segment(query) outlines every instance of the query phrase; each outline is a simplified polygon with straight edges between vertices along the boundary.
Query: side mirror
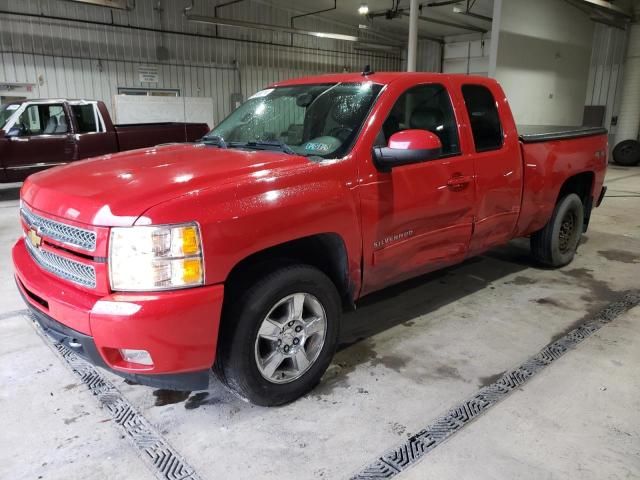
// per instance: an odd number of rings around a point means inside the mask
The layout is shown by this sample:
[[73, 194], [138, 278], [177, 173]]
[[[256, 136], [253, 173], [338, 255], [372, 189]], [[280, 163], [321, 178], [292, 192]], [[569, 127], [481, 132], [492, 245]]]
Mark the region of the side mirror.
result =
[[387, 147], [376, 147], [373, 151], [373, 156], [376, 163], [379, 168], [384, 171], [388, 171], [394, 167], [404, 165], [435, 159], [441, 156], [442, 150], [442, 145], [440, 140], [437, 135], [427, 130], [413, 129], [399, 131], [391, 136]]
[[11, 137], [17, 137], [21, 136], [22, 132], [22, 128], [16, 125], [14, 125], [10, 130], [6, 132], [6, 137], [10, 138]]

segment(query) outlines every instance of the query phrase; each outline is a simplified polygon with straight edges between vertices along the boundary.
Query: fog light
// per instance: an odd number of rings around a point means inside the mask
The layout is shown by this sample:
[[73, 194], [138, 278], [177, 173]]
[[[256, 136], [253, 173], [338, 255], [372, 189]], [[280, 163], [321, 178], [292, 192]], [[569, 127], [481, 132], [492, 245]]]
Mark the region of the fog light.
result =
[[124, 349], [120, 349], [119, 351], [123, 359], [128, 362], [133, 363], [150, 366], [154, 365], [150, 354], [146, 350]]

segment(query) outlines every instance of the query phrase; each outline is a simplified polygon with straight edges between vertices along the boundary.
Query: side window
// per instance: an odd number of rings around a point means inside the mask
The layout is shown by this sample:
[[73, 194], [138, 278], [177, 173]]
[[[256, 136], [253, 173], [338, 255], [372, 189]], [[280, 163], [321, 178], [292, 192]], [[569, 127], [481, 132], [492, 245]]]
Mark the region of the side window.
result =
[[71, 110], [76, 122], [78, 129], [78, 133], [90, 133], [103, 131], [101, 123], [98, 116], [97, 108], [92, 104], [87, 104], [83, 105], [72, 105]]
[[469, 117], [474, 140], [475, 148], [477, 152], [500, 149], [503, 143], [503, 137], [502, 128], [495, 100], [488, 88], [480, 85], [463, 85], [462, 92]]
[[31, 105], [27, 107], [18, 120], [15, 126], [19, 128], [20, 132], [20, 136], [26, 136], [47, 135], [64, 134], [68, 132], [68, 122], [63, 105]]
[[454, 113], [450, 98], [444, 86], [437, 84], [415, 86], [402, 94], [393, 107], [376, 139], [376, 146], [387, 146], [390, 136], [397, 132], [408, 129], [422, 129], [430, 131], [438, 136], [442, 144], [443, 157], [460, 153], [458, 131]]

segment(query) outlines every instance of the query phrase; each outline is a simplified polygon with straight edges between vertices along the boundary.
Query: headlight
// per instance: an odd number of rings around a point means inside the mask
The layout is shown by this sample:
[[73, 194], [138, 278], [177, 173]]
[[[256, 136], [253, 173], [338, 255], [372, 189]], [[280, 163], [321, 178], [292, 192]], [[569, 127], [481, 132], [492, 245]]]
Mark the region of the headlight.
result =
[[176, 225], [116, 227], [111, 229], [109, 255], [109, 272], [111, 288], [117, 291], [140, 291], [163, 290], [203, 285], [204, 271], [199, 228], [196, 224]]

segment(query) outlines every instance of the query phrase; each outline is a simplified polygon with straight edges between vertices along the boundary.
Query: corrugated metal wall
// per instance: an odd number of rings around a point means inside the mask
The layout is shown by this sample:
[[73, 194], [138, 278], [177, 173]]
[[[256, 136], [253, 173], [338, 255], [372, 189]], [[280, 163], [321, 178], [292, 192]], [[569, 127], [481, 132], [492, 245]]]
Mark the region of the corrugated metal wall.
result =
[[[123, 11], [59, 0], [0, 0], [0, 83], [34, 83], [37, 97], [93, 98], [105, 101], [109, 107], [119, 87], [138, 87], [180, 90], [181, 96], [214, 97], [214, 117], [217, 122], [230, 112], [232, 94], [241, 93], [244, 99], [270, 82], [290, 77], [347, 70], [358, 71], [367, 63], [377, 71], [402, 70], [403, 60], [398, 53], [360, 51], [353, 43], [286, 33], [204, 25], [188, 22], [183, 15], [183, 8], [190, 2], [167, 0], [137, 0], [133, 11]], [[219, 8], [218, 16], [285, 26], [289, 25], [291, 12], [275, 8], [260, 1], [246, 1]], [[304, 17], [296, 20], [296, 27], [351, 34], [344, 26], [327, 22], [317, 17]], [[439, 69], [439, 44], [422, 41], [422, 70]], [[140, 83], [138, 73], [139, 65], [153, 65], [159, 68], [159, 83]], [[194, 13], [214, 16], [214, 2], [196, 0]]]
[[[442, 72], [442, 44], [432, 41], [419, 38], [417, 51], [416, 70], [426, 72]], [[406, 59], [403, 59], [401, 70], [406, 70]]]
[[610, 130], [610, 134], [615, 133], [615, 125], [611, 124], [612, 117], [617, 115], [622, 84], [622, 75], [627, 33], [623, 30], [596, 23], [594, 33], [593, 48], [587, 90], [587, 96], [585, 105], [605, 106], [604, 126]]

